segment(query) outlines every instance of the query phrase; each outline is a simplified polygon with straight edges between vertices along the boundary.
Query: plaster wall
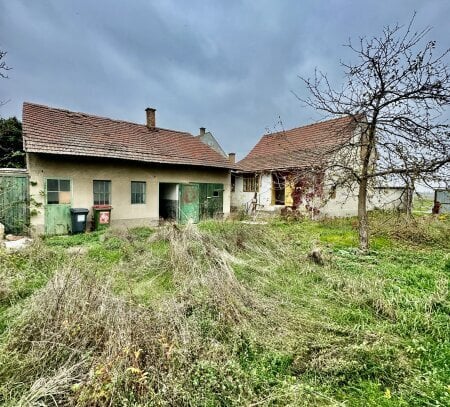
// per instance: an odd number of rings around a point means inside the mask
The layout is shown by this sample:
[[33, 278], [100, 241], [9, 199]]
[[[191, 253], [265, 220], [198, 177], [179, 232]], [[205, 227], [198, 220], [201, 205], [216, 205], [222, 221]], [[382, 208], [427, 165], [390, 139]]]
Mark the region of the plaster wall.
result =
[[402, 188], [391, 188], [388, 187], [384, 188], [376, 188], [369, 196], [369, 209], [373, 209], [390, 210], [397, 209], [404, 210], [406, 202], [406, 190]]
[[[87, 219], [91, 219], [93, 202], [93, 180], [111, 180], [111, 203], [112, 207], [111, 222], [112, 226], [129, 226], [156, 225], [159, 220], [159, 183], [219, 183], [224, 184], [223, 209], [225, 216], [230, 213], [230, 171], [225, 169], [203, 168], [170, 165], [162, 166], [156, 166], [149, 163], [138, 163], [123, 161], [119, 161], [65, 157], [27, 153], [27, 163], [30, 179], [30, 195], [39, 206], [35, 205], [37, 212], [31, 219], [32, 233], [43, 234], [45, 230], [44, 208], [45, 202], [45, 178], [63, 178], [70, 179], [72, 183], [72, 207], [88, 208], [90, 212]], [[131, 204], [131, 181], [145, 181], [147, 185], [146, 204]]]
[[206, 132], [205, 134], [197, 136], [202, 142], [212, 148], [217, 152], [223, 156], [227, 158], [228, 158], [228, 156], [224, 151], [218, 142], [215, 138], [210, 132]]
[[357, 191], [350, 191], [339, 188], [336, 191], [336, 198], [328, 199], [322, 207], [319, 206], [320, 213], [319, 216], [338, 217], [347, 217], [356, 216], [358, 211], [358, 198]]
[[254, 192], [243, 192], [243, 177], [237, 174], [235, 176], [235, 191], [231, 195], [231, 206], [237, 209], [240, 209], [252, 200], [254, 196]]

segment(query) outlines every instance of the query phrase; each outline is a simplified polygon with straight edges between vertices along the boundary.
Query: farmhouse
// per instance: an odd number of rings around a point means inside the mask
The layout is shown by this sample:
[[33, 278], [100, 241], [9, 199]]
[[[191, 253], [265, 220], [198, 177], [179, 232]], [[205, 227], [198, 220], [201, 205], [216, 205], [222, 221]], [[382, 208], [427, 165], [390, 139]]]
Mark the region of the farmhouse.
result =
[[[245, 158], [238, 162], [232, 176], [232, 189], [231, 204], [233, 208], [243, 208], [248, 212], [254, 211], [275, 212], [288, 208], [308, 213], [313, 217], [318, 215], [337, 216], [353, 216], [357, 214], [357, 185], [349, 185], [345, 187], [335, 187], [334, 182], [336, 171], [332, 172], [323, 170], [327, 157], [332, 154], [344, 154], [355, 158], [354, 165], [359, 165], [360, 152], [356, 151], [356, 147], [342, 148], [349, 140], [357, 140], [361, 135], [361, 128], [351, 117], [344, 117], [279, 132], [264, 135]], [[403, 188], [381, 187], [371, 189], [369, 208], [391, 209], [402, 205]]]
[[228, 159], [189, 133], [156, 127], [155, 109], [146, 108], [146, 125], [117, 120], [30, 103], [23, 103], [23, 136], [30, 182], [31, 222], [33, 234], [64, 234], [71, 231], [70, 208], [89, 208], [88, 220], [92, 219], [93, 207], [111, 207], [111, 224], [127, 226], [154, 225], [162, 218], [182, 222], [197, 221], [202, 217], [228, 214], [230, 210], [230, 171], [233, 165]]

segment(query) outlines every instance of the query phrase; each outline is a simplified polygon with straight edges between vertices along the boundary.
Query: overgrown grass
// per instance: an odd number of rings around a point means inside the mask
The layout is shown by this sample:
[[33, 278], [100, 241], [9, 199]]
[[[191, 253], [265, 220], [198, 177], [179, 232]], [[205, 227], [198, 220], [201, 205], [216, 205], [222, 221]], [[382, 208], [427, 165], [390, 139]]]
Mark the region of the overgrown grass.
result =
[[[376, 213], [371, 217], [373, 250], [367, 255], [358, 254], [355, 219], [291, 222], [275, 220], [266, 225], [251, 225], [238, 222], [205, 221], [197, 226], [181, 227], [170, 225], [154, 230], [144, 228], [47, 239], [18, 254], [0, 254], [0, 404], [11, 406], [45, 405], [102, 406], [186, 405], [191, 406], [287, 406], [397, 406], [450, 405], [450, 375], [449, 220], [430, 217], [408, 218]], [[321, 249], [325, 264], [317, 265], [307, 257], [313, 247]]]

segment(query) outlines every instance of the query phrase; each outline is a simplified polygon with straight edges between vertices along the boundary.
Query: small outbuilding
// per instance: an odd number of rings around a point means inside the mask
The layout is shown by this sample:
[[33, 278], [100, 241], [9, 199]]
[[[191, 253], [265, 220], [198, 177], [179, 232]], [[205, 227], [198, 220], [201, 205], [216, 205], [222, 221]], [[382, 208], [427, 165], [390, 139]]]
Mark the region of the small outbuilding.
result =
[[446, 213], [450, 213], [450, 190], [446, 189], [436, 189], [434, 195], [434, 200], [433, 213], [440, 214]]

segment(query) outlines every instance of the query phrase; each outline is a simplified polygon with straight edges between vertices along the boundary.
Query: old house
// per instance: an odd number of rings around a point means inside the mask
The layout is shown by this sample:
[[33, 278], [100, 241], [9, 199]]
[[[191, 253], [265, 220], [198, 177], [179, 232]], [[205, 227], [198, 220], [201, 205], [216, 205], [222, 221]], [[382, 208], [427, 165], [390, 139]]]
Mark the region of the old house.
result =
[[[357, 189], [353, 186], [335, 188], [333, 180], [336, 173], [324, 169], [323, 164], [329, 154], [338, 154], [355, 155], [355, 166], [360, 153], [340, 148], [345, 143], [360, 136], [360, 127], [349, 117], [343, 117], [275, 133], [264, 135], [245, 158], [238, 162], [232, 176], [232, 191], [231, 204], [233, 208], [243, 208], [249, 212], [253, 211], [274, 212], [287, 208], [295, 209], [314, 217], [319, 214], [330, 216], [353, 216], [357, 214]], [[372, 190], [369, 198], [374, 201], [368, 205], [372, 208], [377, 207], [385, 208], [397, 207], [401, 202], [400, 193], [392, 188], [378, 188]]]
[[63, 234], [70, 231], [70, 207], [89, 209], [89, 221], [95, 205], [111, 205], [111, 224], [128, 226], [153, 225], [163, 218], [181, 222], [196, 221], [203, 217], [228, 214], [230, 210], [230, 170], [233, 166], [228, 159], [189, 133], [161, 128], [156, 125], [155, 109], [146, 108], [146, 125], [107, 118], [29, 103], [23, 103], [23, 136], [30, 182], [31, 214], [31, 224], [34, 234]]

